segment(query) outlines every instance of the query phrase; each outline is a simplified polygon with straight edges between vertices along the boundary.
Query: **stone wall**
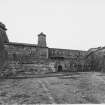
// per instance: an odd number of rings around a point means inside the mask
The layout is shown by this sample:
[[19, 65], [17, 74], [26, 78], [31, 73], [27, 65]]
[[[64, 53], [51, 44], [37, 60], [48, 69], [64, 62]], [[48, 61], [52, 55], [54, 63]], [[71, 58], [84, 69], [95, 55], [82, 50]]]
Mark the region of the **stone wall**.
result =
[[87, 71], [85, 70], [90, 71], [96, 71], [101, 72], [99, 71], [104, 72], [105, 72], [105, 47], [100, 48], [99, 46], [98, 48], [95, 48], [95, 50], [90, 51], [90, 49], [88, 53], [87, 51], [87, 55], [85, 57], [85, 66], [87, 66], [86, 69], [83, 70]]
[[41, 47], [31, 44], [13, 43], [9, 42], [11, 43], [5, 43], [4, 45], [5, 49], [8, 53], [8, 65], [5, 70], [6, 72], [7, 70], [7, 74], [11, 74], [12, 73], [17, 75], [24, 74], [22, 75], [28, 74], [32, 74], [30, 75], [37, 74], [52, 72], [56, 72], [58, 71], [58, 67], [61, 66], [63, 71], [67, 72], [70, 71], [77, 71], [82, 69], [82, 63], [85, 51], [72, 50], [58, 49], [52, 49], [45, 47]]
[[46, 47], [47, 48], [42, 48], [35, 46], [37, 45], [28, 44], [14, 43], [5, 43], [5, 46], [4, 44], [6, 51], [7, 49], [8, 55], [9, 53], [9, 58], [14, 60], [26, 57], [30, 58], [29, 57], [34, 59], [37, 58], [46, 58], [44, 59], [48, 58], [48, 48]]
[[49, 48], [49, 58], [56, 62], [55, 65], [56, 63], [56, 72], [57, 70], [59, 65], [62, 66], [63, 71], [68, 71], [66, 72], [71, 71], [69, 72], [74, 71], [83, 71], [84, 62], [84, 58], [86, 54], [86, 51], [74, 50], [63, 49]]
[[9, 61], [8, 63], [8, 67], [4, 70], [7, 71], [8, 74], [12, 74], [11, 73], [14, 75], [19, 75], [32, 74], [30, 75], [38, 74], [42, 74], [50, 72], [54, 72], [51, 70], [54, 69], [54, 68], [50, 66], [50, 62], [49, 62], [45, 60], [39, 60], [41, 61], [36, 60], [36, 62], [32, 63], [22, 63], [18, 61]]
[[53, 48], [49, 48], [49, 56], [52, 57], [63, 57], [69, 59], [74, 58], [72, 59], [77, 58], [79, 58], [77, 57], [82, 58], [84, 56], [85, 56], [86, 51], [75, 50], [61, 49]]
[[62, 66], [62, 71], [67, 72], [76, 72], [74, 71], [78, 72], [76, 71], [82, 71], [83, 67], [83, 64], [82, 63], [77, 61], [78, 60], [70, 60], [66, 59], [68, 60], [64, 59], [65, 60], [55, 60], [55, 69], [57, 73], [59, 65]]

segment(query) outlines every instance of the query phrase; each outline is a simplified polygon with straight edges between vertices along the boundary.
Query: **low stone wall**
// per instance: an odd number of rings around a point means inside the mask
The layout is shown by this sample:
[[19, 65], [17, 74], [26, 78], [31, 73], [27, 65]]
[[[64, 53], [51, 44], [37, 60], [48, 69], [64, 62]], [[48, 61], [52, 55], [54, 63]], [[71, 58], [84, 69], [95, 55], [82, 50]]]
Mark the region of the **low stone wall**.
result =
[[55, 71], [54, 65], [50, 65], [53, 63], [51, 61], [43, 60], [36, 61], [38, 60], [34, 61], [34, 63], [25, 63], [27, 62], [23, 63], [22, 63], [18, 61], [8, 61], [7, 64], [3, 69], [0, 74], [0, 76], [14, 76], [23, 75], [21, 76], [30, 75], [41, 74], [53, 72]]

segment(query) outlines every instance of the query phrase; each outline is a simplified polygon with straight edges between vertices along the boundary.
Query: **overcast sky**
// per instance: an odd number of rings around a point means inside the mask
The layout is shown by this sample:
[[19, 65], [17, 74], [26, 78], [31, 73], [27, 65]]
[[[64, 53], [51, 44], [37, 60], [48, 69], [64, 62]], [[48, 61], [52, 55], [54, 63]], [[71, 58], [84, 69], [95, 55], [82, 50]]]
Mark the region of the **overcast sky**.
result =
[[8, 29], [7, 33], [10, 41], [16, 42], [31, 43], [37, 43], [37, 36], [40, 32], [44, 32], [47, 36], [47, 43], [48, 47], [49, 47], [69, 49], [88, 50], [87, 49], [96, 47], [101, 46], [105, 46], [105, 0], [0, 0], [0, 21], [1, 21], [6, 25]]

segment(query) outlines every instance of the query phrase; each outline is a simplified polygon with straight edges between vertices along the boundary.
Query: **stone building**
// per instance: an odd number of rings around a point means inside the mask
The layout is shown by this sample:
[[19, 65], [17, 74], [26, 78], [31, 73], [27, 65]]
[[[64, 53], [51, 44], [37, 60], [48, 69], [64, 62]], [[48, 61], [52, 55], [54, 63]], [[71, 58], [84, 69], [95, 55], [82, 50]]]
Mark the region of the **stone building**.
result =
[[[44, 33], [40, 33], [38, 36], [38, 43], [36, 44], [29, 44], [23, 43], [9, 42], [6, 32], [7, 29], [3, 23], [0, 23], [0, 42], [1, 46], [0, 48], [4, 49], [8, 54], [8, 55], [7, 59], [4, 59], [4, 61], [8, 61], [8, 69], [9, 67], [11, 71], [12, 70], [18, 72], [22, 71], [30, 73], [29, 72], [31, 71], [33, 73], [41, 73], [63, 71], [75, 71], [82, 70], [83, 58], [86, 52], [87, 51], [73, 50], [65, 49], [51, 48], [47, 47], [46, 36]], [[1, 50], [0, 50], [1, 53], [3, 51]]]

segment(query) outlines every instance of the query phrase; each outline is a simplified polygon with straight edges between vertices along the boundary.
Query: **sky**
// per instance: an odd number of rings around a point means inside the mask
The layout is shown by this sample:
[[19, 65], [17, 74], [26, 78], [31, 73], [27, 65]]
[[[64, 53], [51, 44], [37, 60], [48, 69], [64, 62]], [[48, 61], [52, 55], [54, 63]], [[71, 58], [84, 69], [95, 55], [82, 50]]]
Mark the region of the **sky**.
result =
[[100, 47], [101, 45], [101, 47], [105, 46], [105, 0], [0, 0], [0, 21], [4, 23], [8, 29], [7, 32], [8, 37], [11, 42], [28, 43], [37, 44], [37, 35], [42, 32], [46, 34], [47, 44], [48, 47], [53, 48], [72, 49], [83, 50], [87, 50], [91, 48]]

